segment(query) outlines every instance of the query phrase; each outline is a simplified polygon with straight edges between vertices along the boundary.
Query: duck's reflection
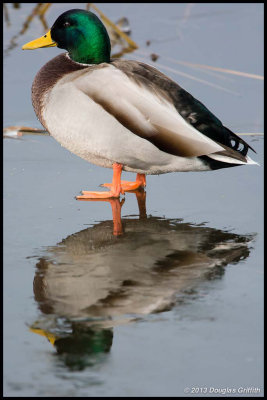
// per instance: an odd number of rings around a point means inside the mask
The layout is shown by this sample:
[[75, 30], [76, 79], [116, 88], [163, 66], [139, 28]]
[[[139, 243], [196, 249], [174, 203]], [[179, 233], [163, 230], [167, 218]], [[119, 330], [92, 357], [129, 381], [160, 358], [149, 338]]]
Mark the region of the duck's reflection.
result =
[[207, 227], [186, 223], [181, 220], [167, 219], [150, 216], [146, 217], [145, 208], [145, 192], [137, 192], [137, 196], [141, 218], [120, 218], [121, 203], [116, 199], [111, 201], [114, 221], [104, 221], [86, 229], [71, 235], [55, 246], [47, 249], [47, 254], [38, 261], [33, 285], [35, 298], [44, 318], [31, 329], [38, 333], [45, 334], [60, 354], [65, 354], [65, 361], [67, 365], [80, 369], [92, 361], [92, 355], [109, 350], [112, 344], [112, 327], [117, 324], [131, 320], [131, 317], [168, 310], [175, 304], [178, 296], [180, 302], [183, 294], [195, 289], [200, 282], [223, 275], [225, 266], [230, 263], [237, 263], [249, 255], [249, 244], [253, 236], [244, 236]]

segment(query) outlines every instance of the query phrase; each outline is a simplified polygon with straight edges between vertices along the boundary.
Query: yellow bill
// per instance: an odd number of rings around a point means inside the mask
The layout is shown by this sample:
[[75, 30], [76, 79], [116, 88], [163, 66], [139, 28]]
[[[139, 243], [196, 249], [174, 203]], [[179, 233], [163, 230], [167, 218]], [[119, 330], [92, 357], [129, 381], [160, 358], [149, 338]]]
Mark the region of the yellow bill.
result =
[[52, 40], [51, 35], [51, 31], [49, 30], [45, 35], [39, 38], [27, 43], [24, 45], [22, 47], [23, 50], [29, 50], [46, 47], [52, 47], [57, 46], [57, 43]]

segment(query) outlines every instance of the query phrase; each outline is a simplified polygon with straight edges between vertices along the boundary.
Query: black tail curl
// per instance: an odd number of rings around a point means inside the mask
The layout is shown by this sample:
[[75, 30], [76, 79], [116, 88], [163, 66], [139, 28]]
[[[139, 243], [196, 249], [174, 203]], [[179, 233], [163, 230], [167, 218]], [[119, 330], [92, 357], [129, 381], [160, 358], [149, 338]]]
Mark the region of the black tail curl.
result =
[[255, 154], [256, 152], [250, 145], [237, 135], [229, 129], [224, 126], [224, 128], [229, 134], [229, 142], [227, 145], [227, 146], [245, 156], [247, 155], [249, 147]]

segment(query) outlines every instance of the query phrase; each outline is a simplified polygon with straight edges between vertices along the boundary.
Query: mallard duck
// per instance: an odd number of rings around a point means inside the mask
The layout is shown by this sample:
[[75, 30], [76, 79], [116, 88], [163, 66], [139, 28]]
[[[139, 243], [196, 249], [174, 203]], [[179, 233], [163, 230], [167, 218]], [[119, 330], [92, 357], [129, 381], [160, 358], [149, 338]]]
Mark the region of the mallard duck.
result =
[[[106, 28], [97, 16], [91, 12], [78, 9], [72, 9], [60, 15], [47, 34], [24, 45], [22, 49], [32, 49], [55, 46], [68, 50], [46, 63], [37, 74], [32, 85], [32, 102], [36, 115], [46, 130], [63, 146], [75, 154], [90, 162], [103, 167], [113, 168], [113, 183], [102, 184], [110, 191], [102, 192], [83, 191], [76, 199], [118, 197], [126, 191], [134, 190], [146, 186], [146, 174], [161, 174], [177, 171], [205, 171], [247, 164], [256, 164], [247, 154], [249, 148], [254, 151], [251, 146], [222, 124], [220, 120], [201, 103], [175, 82], [152, 66], [136, 61], [112, 59], [110, 41]], [[120, 181], [122, 170], [138, 173], [135, 182]]]

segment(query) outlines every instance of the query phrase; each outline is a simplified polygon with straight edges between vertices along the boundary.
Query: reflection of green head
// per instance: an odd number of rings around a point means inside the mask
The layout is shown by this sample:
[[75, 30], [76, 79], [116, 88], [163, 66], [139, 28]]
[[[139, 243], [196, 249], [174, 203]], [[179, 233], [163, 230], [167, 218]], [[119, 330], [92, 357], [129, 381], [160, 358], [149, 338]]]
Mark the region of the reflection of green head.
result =
[[93, 365], [96, 360], [92, 356], [96, 355], [100, 353], [105, 353], [109, 352], [112, 345], [113, 337], [113, 333], [111, 329], [93, 329], [85, 326], [73, 324], [73, 333], [66, 337], [55, 339], [54, 345], [58, 353], [63, 356], [65, 364], [72, 370], [81, 370], [88, 366]]
[[72, 9], [60, 15], [51, 28], [51, 38], [57, 43], [57, 47], [65, 49], [69, 52], [71, 59], [77, 62], [91, 64], [97, 64], [110, 61], [110, 53], [111, 49], [109, 36], [105, 27], [98, 17], [94, 14], [88, 11], [77, 9]]

